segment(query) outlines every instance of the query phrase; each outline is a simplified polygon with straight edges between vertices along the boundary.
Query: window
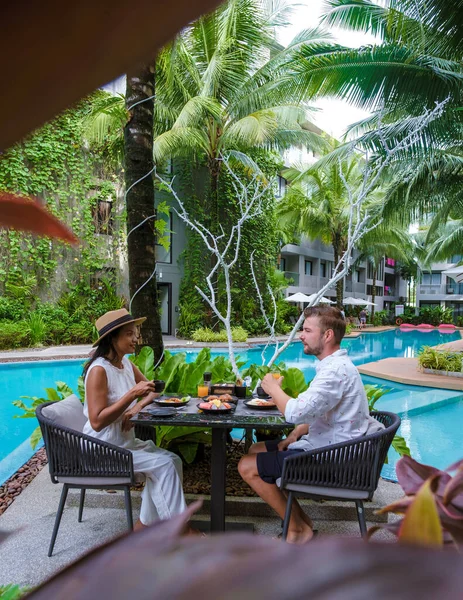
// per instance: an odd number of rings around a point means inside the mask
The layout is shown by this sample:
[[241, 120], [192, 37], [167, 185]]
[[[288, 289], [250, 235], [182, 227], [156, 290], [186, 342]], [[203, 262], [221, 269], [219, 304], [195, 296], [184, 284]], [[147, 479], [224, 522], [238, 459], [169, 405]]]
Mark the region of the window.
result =
[[326, 263], [324, 262], [320, 262], [320, 277], [325, 278], [326, 278]]
[[356, 270], [354, 274], [354, 281], [358, 283], [361, 282], [361, 274], [360, 270]]
[[286, 190], [286, 186], [287, 182], [286, 181], [283, 177], [279, 175], [276, 182], [276, 187], [275, 194], [277, 198], [281, 198], [285, 196]]
[[305, 275], [307, 275], [311, 276], [313, 273], [313, 265], [312, 261], [306, 260], [305, 261]]
[[[375, 286], [376, 294], [376, 296], [383, 296], [383, 287], [381, 286]], [[367, 285], [367, 295], [372, 295], [372, 291], [373, 287], [372, 285]]]
[[113, 204], [111, 200], [98, 200], [96, 204], [93, 208], [93, 217], [95, 229], [95, 233], [105, 235], [113, 235], [113, 229], [112, 204]]
[[280, 262], [279, 269], [282, 271], [286, 271], [286, 259], [283, 257], [280, 258]]
[[452, 256], [450, 262], [455, 263], [457, 263], [461, 261], [462, 260], [462, 256], [461, 254], [457, 254]]
[[440, 285], [441, 283], [441, 274], [442, 273], [439, 272], [435, 273], [423, 273], [422, 276], [422, 284], [427, 285]]

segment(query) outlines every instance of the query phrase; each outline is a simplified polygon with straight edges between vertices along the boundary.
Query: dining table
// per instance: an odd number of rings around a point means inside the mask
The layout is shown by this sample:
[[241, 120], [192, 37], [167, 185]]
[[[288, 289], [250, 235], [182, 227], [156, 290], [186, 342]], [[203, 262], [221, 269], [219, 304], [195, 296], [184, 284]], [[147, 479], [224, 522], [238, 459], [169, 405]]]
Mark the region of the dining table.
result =
[[196, 405], [202, 401], [198, 398], [191, 398], [188, 403], [180, 408], [172, 408], [170, 416], [164, 416], [166, 409], [151, 404], [131, 419], [134, 424], [158, 426], [162, 425], [189, 427], [198, 427], [211, 428], [211, 471], [210, 530], [214, 532], [222, 532], [226, 529], [225, 514], [225, 503], [227, 456], [227, 438], [230, 430], [237, 428], [246, 430], [261, 429], [280, 431], [285, 429], [294, 427], [294, 425], [286, 422], [283, 416], [277, 408], [263, 409], [247, 406], [242, 399], [238, 399], [229, 413], [219, 410], [209, 413], [202, 412]]

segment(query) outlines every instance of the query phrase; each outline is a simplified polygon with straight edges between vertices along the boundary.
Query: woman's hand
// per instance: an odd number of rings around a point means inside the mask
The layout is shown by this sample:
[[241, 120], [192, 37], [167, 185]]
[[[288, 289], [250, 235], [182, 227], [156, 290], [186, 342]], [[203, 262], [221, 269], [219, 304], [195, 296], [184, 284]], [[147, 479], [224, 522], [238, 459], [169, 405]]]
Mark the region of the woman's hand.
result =
[[130, 419], [140, 412], [143, 407], [141, 401], [133, 407], [124, 412], [122, 416], [122, 420], [121, 427], [122, 431], [128, 431], [134, 427], [134, 423], [130, 423]]
[[155, 387], [153, 381], [140, 381], [130, 390], [133, 394], [134, 399], [143, 397], [155, 392]]

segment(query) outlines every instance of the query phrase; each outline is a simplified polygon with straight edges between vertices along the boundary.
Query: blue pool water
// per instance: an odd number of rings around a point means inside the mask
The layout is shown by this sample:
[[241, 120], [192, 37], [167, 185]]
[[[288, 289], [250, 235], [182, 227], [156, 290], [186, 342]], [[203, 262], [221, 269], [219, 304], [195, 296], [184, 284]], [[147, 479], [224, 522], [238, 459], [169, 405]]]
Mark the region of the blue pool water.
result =
[[[365, 383], [382, 384], [391, 390], [376, 403], [378, 408], [400, 413], [403, 420], [400, 433], [405, 437], [416, 459], [441, 468], [463, 457], [460, 434], [463, 412], [463, 392], [403, 385], [363, 376]], [[0, 364], [0, 378], [2, 393], [0, 428], [0, 484], [18, 469], [32, 454], [29, 437], [37, 425], [35, 419], [16, 419], [12, 417], [22, 413], [10, 403], [23, 395], [45, 397], [45, 387], [55, 387], [55, 382], [64, 381], [77, 392], [77, 380], [82, 371], [83, 359]], [[356, 338], [343, 340], [342, 347], [347, 349], [354, 364], [362, 364], [388, 357], [413, 357], [423, 345], [434, 345], [460, 338], [459, 332], [443, 334], [435, 330], [427, 332], [393, 330], [379, 334], [368, 333]], [[303, 355], [301, 343], [296, 342], [287, 348], [281, 358], [288, 367], [300, 367], [308, 380], [314, 377], [316, 359]], [[262, 346], [239, 351], [240, 359], [249, 364], [253, 363], [262, 364]], [[186, 351], [188, 361], [194, 360], [198, 350], [184, 348], [172, 352]], [[391, 451], [389, 472], [393, 478], [393, 464], [398, 457]], [[212, 355], [226, 354], [225, 350], [213, 350]], [[269, 358], [273, 353], [273, 349], [267, 349], [265, 356]]]

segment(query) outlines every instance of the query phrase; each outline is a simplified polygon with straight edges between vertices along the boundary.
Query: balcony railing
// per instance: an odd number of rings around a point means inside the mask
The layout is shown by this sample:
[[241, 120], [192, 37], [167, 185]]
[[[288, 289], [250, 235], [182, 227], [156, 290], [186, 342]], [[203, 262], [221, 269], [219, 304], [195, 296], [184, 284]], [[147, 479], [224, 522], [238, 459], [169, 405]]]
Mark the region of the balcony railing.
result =
[[454, 284], [438, 285], [431, 285], [423, 284], [419, 285], [419, 293], [422, 295], [463, 295], [463, 284], [458, 284]]
[[298, 272], [284, 271], [284, 275], [286, 279], [290, 279], [293, 280], [293, 284], [292, 285], [298, 286], [299, 284], [299, 274]]

